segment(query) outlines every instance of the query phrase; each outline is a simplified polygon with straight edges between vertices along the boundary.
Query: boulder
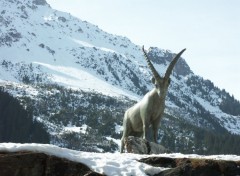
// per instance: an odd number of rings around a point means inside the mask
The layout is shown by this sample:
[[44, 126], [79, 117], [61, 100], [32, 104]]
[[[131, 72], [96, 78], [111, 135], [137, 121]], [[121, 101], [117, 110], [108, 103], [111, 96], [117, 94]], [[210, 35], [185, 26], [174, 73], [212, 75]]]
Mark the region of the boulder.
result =
[[161, 145], [151, 142], [148, 141], [144, 139], [132, 136], [128, 136], [130, 137], [125, 138], [125, 148], [128, 153], [143, 154], [157, 154], [166, 153], [170, 153], [170, 150], [167, 149]]
[[170, 169], [165, 170], [160, 173], [155, 175], [156, 176], [180, 176], [184, 175], [188, 176], [192, 175], [197, 176], [220, 176], [224, 175], [229, 176], [235, 176], [240, 175], [240, 161], [234, 161], [212, 160], [208, 159], [186, 158], [176, 158], [156, 157], [147, 157], [149, 158], [144, 158], [138, 161], [157, 167], [166, 167]]

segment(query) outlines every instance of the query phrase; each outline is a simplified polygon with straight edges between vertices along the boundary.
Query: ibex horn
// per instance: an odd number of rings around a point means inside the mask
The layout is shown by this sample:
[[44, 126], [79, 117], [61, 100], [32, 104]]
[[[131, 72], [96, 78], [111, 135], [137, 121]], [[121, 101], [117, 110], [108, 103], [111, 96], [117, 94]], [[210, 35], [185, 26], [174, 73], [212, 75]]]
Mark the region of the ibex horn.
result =
[[181, 55], [186, 49], [187, 48], [184, 49], [176, 55], [168, 67], [166, 73], [165, 74], [165, 78], [169, 79], [167, 78], [169, 78], [174, 67]]
[[157, 71], [156, 70], [148, 57], [146, 52], [144, 48], [144, 45], [142, 48], [145, 58], [147, 62], [148, 66], [152, 72], [156, 80], [159, 80], [161, 78]]

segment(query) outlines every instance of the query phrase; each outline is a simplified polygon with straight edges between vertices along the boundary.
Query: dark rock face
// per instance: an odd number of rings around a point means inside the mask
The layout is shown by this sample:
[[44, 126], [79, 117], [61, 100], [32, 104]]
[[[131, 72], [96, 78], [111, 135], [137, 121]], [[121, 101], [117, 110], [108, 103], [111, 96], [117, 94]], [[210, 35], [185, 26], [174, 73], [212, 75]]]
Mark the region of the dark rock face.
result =
[[18, 42], [22, 37], [21, 33], [20, 33], [15, 29], [13, 29], [11, 28], [8, 33], [4, 34], [0, 36], [0, 46], [4, 45], [4, 44], [8, 46], [11, 46], [13, 42]]
[[[144, 158], [139, 161], [150, 165], [156, 167], [171, 168], [160, 173], [155, 175], [156, 176], [199, 176], [199, 175], [204, 176], [223, 176], [221, 175], [229, 176], [233, 176], [240, 175], [240, 161], [235, 162], [233, 161], [214, 160], [206, 159], [199, 159], [179, 158], [157, 157], [147, 157], [149, 158]], [[153, 154], [170, 153], [170, 151], [161, 145], [145, 140], [141, 138], [131, 136], [125, 139], [125, 148], [128, 153], [143, 154]]]
[[34, 0], [33, 3], [33, 4], [38, 5], [46, 5], [47, 4], [46, 0]]
[[145, 158], [138, 161], [157, 167], [166, 167], [171, 168], [160, 173], [155, 175], [156, 176], [178, 176], [182, 175], [187, 176], [200, 176], [198, 175], [205, 176], [223, 176], [221, 175], [230, 176], [235, 176], [240, 175], [240, 161], [235, 161], [237, 162], [231, 161], [215, 160], [203, 159], [199, 159], [179, 158], [175, 158], [155, 157], [148, 157], [150, 158]]
[[151, 142], [148, 141], [144, 139], [132, 136], [130, 136], [125, 139], [125, 146], [126, 150], [128, 153], [143, 154], [157, 154], [166, 153], [170, 153], [170, 151], [161, 145]]
[[[175, 56], [175, 54], [168, 51], [162, 51], [156, 47], [150, 47], [150, 52], [149, 50], [148, 55], [152, 62], [159, 64], [168, 65], [167, 61], [168, 62], [171, 62], [172, 60]], [[178, 75], [181, 76], [186, 76], [192, 73], [193, 73], [190, 68], [186, 62], [183, 58], [180, 58], [174, 68], [173, 71], [174, 72]], [[163, 74], [162, 76], [164, 76]]]
[[41, 153], [24, 152], [10, 153], [2, 153], [1, 151], [0, 156], [0, 175], [3, 176], [68, 176], [72, 175], [77, 176], [87, 175], [98, 176], [103, 175], [92, 171], [85, 165], [81, 163], [78, 163], [61, 158], [55, 157], [56, 156], [51, 156]]

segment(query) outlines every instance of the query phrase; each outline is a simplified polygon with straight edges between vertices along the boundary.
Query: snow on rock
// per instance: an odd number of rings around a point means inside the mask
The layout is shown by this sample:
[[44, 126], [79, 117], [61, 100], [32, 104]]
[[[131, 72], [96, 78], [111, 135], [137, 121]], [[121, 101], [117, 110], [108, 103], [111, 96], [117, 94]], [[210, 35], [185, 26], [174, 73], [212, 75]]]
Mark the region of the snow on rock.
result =
[[179, 158], [189, 158], [202, 159], [223, 160], [236, 161], [240, 161], [240, 156], [232, 155], [222, 155], [202, 156], [194, 154], [186, 155], [179, 153], [166, 154], [152, 155], [141, 155], [125, 153], [122, 154], [118, 153], [94, 153], [77, 151], [58, 147], [53, 145], [45, 144], [37, 144], [31, 143], [27, 144], [9, 143], [0, 143], [0, 152], [9, 152], [30, 151], [35, 152], [44, 153], [48, 155], [53, 155], [58, 157], [67, 159], [75, 162], [79, 162], [84, 164], [96, 172], [108, 175], [130, 175], [137, 176], [152, 175], [157, 174], [162, 171], [169, 168], [158, 167], [154, 167], [137, 161], [143, 158], [152, 157], [158, 157]]
[[113, 153], [90, 153], [86, 152], [76, 151], [47, 144], [27, 144], [5, 143], [0, 143], [0, 151], [5, 152], [13, 152], [24, 151], [41, 152], [50, 155], [52, 155], [70, 160], [72, 161], [84, 163], [93, 170], [99, 173], [103, 173], [110, 176], [115, 175], [137, 175], [135, 176], [144, 175], [154, 175], [165, 169], [163, 168], [159, 168], [153, 167], [143, 163], [136, 161], [144, 157], [144, 155], [127, 154]]

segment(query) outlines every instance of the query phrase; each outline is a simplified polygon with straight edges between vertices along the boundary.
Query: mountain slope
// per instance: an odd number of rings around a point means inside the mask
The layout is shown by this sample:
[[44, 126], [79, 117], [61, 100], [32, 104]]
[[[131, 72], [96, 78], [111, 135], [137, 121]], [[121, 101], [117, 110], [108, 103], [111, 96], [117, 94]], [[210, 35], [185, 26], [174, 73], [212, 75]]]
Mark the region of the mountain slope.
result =
[[[150, 80], [151, 74], [143, 57], [141, 47], [136, 45], [125, 37], [110, 34], [103, 31], [94, 25], [74, 17], [67, 13], [60, 12], [51, 8], [44, 0], [2, 0], [0, 4], [1, 8], [0, 17], [0, 54], [0, 83], [2, 87], [20, 100], [23, 106], [32, 107], [34, 118], [48, 126], [48, 131], [52, 136], [51, 142], [60, 145], [87, 150], [89, 146], [94, 146], [97, 142], [103, 151], [115, 150], [117, 146], [112, 142], [120, 138], [120, 128], [124, 111], [140, 99], [149, 90], [153, 87]], [[171, 84], [166, 102], [166, 116], [162, 122], [159, 141], [165, 142], [173, 150], [179, 151], [179, 145], [176, 141], [184, 139], [192, 141], [186, 143], [186, 151], [194, 152], [201, 148], [209, 148], [205, 143], [200, 146], [194, 140], [200, 131], [205, 131], [208, 135], [218, 133], [229, 135], [234, 134], [240, 135], [240, 103], [232, 97], [225, 91], [215, 87], [213, 83], [198, 76], [193, 73], [183, 58], [181, 58], [174, 69], [171, 79]], [[161, 75], [164, 73], [174, 54], [167, 50], [151, 47], [147, 52], [154, 65]], [[101, 141], [112, 141], [111, 145], [101, 145]], [[96, 134], [100, 135], [98, 139], [90, 138]], [[76, 142], [79, 137], [81, 141]], [[91, 140], [91, 144], [86, 143]], [[109, 126], [113, 127], [106, 130]], [[204, 139], [199, 137], [200, 141]]]

